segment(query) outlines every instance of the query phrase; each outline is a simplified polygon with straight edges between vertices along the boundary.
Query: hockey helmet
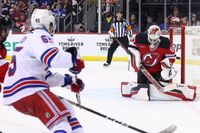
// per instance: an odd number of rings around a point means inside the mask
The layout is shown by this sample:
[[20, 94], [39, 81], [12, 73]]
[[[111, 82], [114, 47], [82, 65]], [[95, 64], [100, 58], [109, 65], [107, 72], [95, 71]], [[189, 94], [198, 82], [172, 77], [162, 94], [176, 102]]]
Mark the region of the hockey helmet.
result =
[[42, 28], [46, 29], [46, 31], [47, 29], [49, 33], [54, 33], [56, 25], [55, 27], [55, 19], [52, 13], [52, 12], [49, 11], [45, 9], [35, 9], [32, 14], [31, 19], [31, 25], [33, 29]]
[[147, 32], [148, 34], [148, 41], [149, 41], [151, 45], [157, 45], [160, 41], [161, 32], [160, 28], [156, 25], [151, 25], [153, 26], [150, 26]]

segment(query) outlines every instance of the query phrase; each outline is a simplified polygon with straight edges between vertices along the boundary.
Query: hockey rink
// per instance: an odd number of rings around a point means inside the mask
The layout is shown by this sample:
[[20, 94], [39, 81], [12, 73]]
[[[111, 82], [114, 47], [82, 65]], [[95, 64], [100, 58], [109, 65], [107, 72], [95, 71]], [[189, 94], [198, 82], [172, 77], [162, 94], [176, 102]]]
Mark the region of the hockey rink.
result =
[[[130, 98], [125, 98], [121, 96], [120, 89], [120, 85], [122, 81], [132, 81], [136, 79], [136, 74], [132, 71], [127, 71], [127, 62], [113, 62], [109, 68], [103, 68], [103, 62], [86, 62], [86, 67], [80, 75], [77, 75], [86, 83], [85, 90], [81, 94], [81, 99], [82, 105], [126, 123], [143, 130], [147, 131], [151, 133], [155, 133], [167, 127], [172, 124], [174, 124], [178, 127], [175, 133], [200, 133], [200, 102], [198, 101], [191, 102], [175, 101], [136, 101]], [[1, 93], [0, 106], [0, 131], [3, 133], [49, 133], [48, 131], [42, 124], [38, 119], [18, 113], [12, 107], [2, 106], [2, 95]], [[138, 133], [135, 131], [101, 117], [76, 107], [74, 107], [77, 117], [84, 128], [86, 133]], [[75, 94], [70, 93], [70, 91], [64, 88], [52, 88], [51, 90], [58, 95], [59, 95], [71, 100], [76, 101]], [[64, 69], [55, 69], [52, 71], [58, 71], [63, 74], [68, 72]], [[200, 77], [199, 67], [197, 67], [197, 71]]]

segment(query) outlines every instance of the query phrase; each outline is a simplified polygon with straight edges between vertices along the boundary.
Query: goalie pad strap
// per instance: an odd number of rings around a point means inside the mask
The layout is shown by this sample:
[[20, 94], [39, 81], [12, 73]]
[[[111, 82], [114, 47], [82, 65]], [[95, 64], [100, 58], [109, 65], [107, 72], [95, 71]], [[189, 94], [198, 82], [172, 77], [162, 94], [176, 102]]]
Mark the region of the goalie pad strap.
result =
[[123, 97], [131, 97], [138, 100], [146, 100], [146, 101], [150, 100], [150, 98], [149, 93], [150, 95], [149, 89], [149, 85], [147, 84], [138, 84], [134, 82], [129, 82], [131, 83], [126, 82], [122, 82], [121, 85], [121, 93]]
[[182, 85], [177, 85], [177, 89], [172, 90], [167, 92], [164, 92], [165, 94], [179, 98], [183, 100], [184, 101], [194, 101], [196, 97], [196, 86], [190, 86], [184, 85], [180, 86]]

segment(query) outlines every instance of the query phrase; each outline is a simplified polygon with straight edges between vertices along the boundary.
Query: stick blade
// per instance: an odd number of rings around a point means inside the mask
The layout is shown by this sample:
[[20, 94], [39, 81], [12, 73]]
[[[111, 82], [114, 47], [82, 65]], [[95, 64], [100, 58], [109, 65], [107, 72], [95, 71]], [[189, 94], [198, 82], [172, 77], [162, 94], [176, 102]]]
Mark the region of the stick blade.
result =
[[174, 133], [172, 132], [176, 131], [177, 127], [176, 125], [172, 125], [163, 130], [158, 133]]

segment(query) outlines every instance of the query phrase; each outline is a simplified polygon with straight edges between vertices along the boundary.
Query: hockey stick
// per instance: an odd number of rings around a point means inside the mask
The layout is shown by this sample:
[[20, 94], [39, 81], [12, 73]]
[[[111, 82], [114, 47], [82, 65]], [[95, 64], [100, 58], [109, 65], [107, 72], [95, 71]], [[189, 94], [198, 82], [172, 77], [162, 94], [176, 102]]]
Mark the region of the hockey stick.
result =
[[[91, 109], [79, 104], [72, 101], [64, 98], [60, 96], [58, 97], [61, 99], [62, 99], [66, 100], [73, 105], [85, 110], [89, 112], [97, 115], [106, 119], [114, 122], [128, 128], [138, 132], [141, 133], [150, 133], [148, 132], [135, 127], [128, 124], [115, 119], [101, 113]], [[176, 129], [177, 127], [174, 125], [172, 125], [167, 128], [157, 133], [173, 133]]]
[[159, 90], [163, 92], [163, 88], [155, 79], [146, 69], [141, 63], [139, 68], [140, 70], [151, 83]]
[[[78, 104], [82, 105], [81, 104], [81, 102], [80, 93], [76, 93], [76, 97]], [[75, 77], [77, 81], [77, 74], [75, 74]]]
[[[155, 79], [146, 69], [141, 63], [139, 67], [140, 70], [146, 77], [159, 91], [163, 91], [163, 88]], [[124, 47], [124, 46], [117, 38], [113, 37], [114, 40], [124, 49], [127, 53], [128, 54], [131, 56], [131, 60], [132, 60], [132, 56], [133, 56], [131, 52], [127, 49]]]

